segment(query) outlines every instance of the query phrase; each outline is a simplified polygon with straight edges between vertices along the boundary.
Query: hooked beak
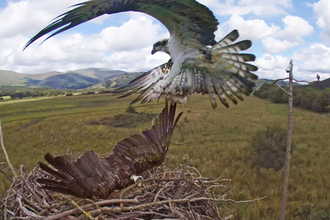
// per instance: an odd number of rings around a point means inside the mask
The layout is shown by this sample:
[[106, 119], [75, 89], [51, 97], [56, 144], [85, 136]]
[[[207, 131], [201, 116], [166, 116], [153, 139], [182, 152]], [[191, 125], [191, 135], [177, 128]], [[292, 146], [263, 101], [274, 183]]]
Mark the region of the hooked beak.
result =
[[152, 55], [157, 52], [154, 48], [153, 48], [151, 52]]

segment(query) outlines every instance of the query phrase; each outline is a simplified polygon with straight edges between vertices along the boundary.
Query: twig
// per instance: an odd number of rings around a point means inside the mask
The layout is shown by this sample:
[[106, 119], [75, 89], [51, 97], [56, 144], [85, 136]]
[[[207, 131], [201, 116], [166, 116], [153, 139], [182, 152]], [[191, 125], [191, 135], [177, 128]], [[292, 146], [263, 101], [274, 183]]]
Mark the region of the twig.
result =
[[162, 179], [152, 178], [148, 178], [150, 179], [146, 179], [140, 180], [129, 186], [122, 190], [120, 195], [120, 199], [124, 198], [122, 197], [124, 193], [133, 188], [137, 185], [144, 182], [153, 181], [162, 181], [166, 182], [171, 181], [187, 181], [184, 179]]
[[244, 203], [250, 203], [261, 200], [266, 198], [266, 196], [264, 196], [264, 197], [256, 199], [251, 200], [235, 201], [237, 200], [227, 199], [218, 199], [202, 197], [198, 198], [188, 199], [184, 199], [166, 200], [155, 202], [143, 204], [135, 206], [125, 207], [112, 207], [114, 208], [107, 207], [103, 207], [99, 209], [97, 209], [89, 213], [93, 216], [99, 214], [103, 212], [120, 212], [137, 210], [152, 206], [159, 206], [170, 203], [172, 204], [179, 203], [190, 203], [200, 201], [208, 201], [223, 202], [227, 202], [239, 204]]
[[0, 120], [0, 143], [6, 159], [7, 165], [8, 163], [9, 168], [12, 172], [15, 177], [17, 177], [17, 176], [10, 161], [10, 160], [5, 147], [4, 144], [2, 131], [1, 122], [1, 117]]
[[[287, 78], [278, 79], [274, 80], [271, 84], [272, 85], [279, 81], [282, 81], [290, 79], [290, 77], [285, 77]], [[295, 82], [299, 82], [304, 83], [302, 82], [307, 83], [312, 83], [310, 81], [304, 80], [297, 80], [294, 78], [291, 79], [295, 81]]]
[[0, 170], [0, 174], [1, 172], [11, 183], [13, 181], [11, 177], [2, 170]]
[[44, 217], [36, 214], [35, 213], [30, 211], [23, 206], [21, 200], [22, 196], [18, 194], [17, 196], [17, 200], [19, 205], [19, 207], [23, 212], [25, 214], [31, 218], [31, 217], [35, 219], [44, 219]]
[[[94, 206], [94, 204], [99, 206], [104, 205], [112, 204], [125, 203], [138, 203], [139, 201], [135, 199], [115, 199], [111, 200], [105, 200], [97, 202], [96, 202], [93, 204], [88, 204], [80, 207], [80, 208], [85, 210]], [[76, 208], [60, 213], [59, 214], [47, 217], [45, 220], [54, 220], [56, 219], [65, 217], [69, 215], [74, 214], [80, 211], [80, 209], [79, 208]], [[92, 215], [91, 213], [90, 215]]]

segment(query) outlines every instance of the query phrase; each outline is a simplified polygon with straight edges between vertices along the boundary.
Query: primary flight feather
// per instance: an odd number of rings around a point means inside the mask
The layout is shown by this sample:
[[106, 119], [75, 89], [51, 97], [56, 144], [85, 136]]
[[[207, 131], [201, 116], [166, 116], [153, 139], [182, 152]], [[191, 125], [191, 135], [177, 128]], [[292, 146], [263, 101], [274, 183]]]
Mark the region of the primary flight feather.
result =
[[[197, 92], [209, 94], [213, 109], [217, 106], [214, 99], [217, 95], [223, 104], [228, 107], [229, 105], [225, 99], [226, 96], [235, 103], [236, 98], [242, 99], [239, 93], [248, 94], [251, 92], [254, 85], [252, 81], [258, 78], [249, 71], [256, 71], [258, 68], [245, 62], [254, 61], [255, 57], [251, 54], [237, 54], [241, 51], [247, 49], [251, 46], [251, 42], [247, 40], [232, 44], [238, 37], [238, 32], [234, 31], [218, 42], [216, 42], [214, 32], [217, 30], [218, 22], [211, 11], [205, 6], [199, 3], [195, 0], [90, 0], [73, 6], [73, 9], [59, 16], [50, 24], [28, 41], [24, 49], [36, 40], [45, 34], [52, 33], [46, 40], [51, 37], [82, 23], [105, 14], [111, 14], [128, 11], [135, 11], [145, 13], [152, 16], [157, 19], [165, 25], [170, 33], [170, 39], [155, 44], [152, 52], [162, 51], [168, 53], [172, 59], [169, 62], [153, 69], [149, 73], [148, 84], [141, 84], [141, 78], [145, 83], [146, 77], [140, 77], [132, 82], [129, 88], [138, 91], [149, 94], [143, 97], [144, 100], [152, 100], [164, 96], [173, 102], [178, 102], [182, 103], [186, 101], [188, 95]], [[166, 70], [163, 75], [152, 78], [154, 72], [160, 68], [163, 69], [165, 64]], [[174, 83], [178, 80], [185, 81], [183, 84]], [[140, 87], [131, 87], [138, 82]], [[149, 91], [157, 91], [150, 95]], [[180, 89], [177, 85], [181, 85]], [[150, 80], [153, 81], [150, 85]]]
[[143, 131], [141, 134], [136, 134], [124, 139], [116, 144], [113, 150], [113, 153], [101, 160], [94, 151], [88, 151], [81, 156], [75, 162], [68, 156], [58, 156], [54, 157], [50, 154], [46, 154], [45, 159], [52, 167], [40, 162], [40, 168], [49, 173], [52, 178], [40, 178], [36, 180], [42, 184], [43, 188], [66, 194], [74, 195], [78, 197], [89, 198], [93, 197], [106, 199], [115, 189], [122, 189], [132, 183], [132, 179], [143, 172], [154, 167], [162, 164], [164, 160], [169, 147], [172, 135], [176, 125], [182, 114], [182, 111], [175, 119], [176, 104], [170, 104], [170, 109], [166, 101], [164, 110], [153, 120], [151, 129]]

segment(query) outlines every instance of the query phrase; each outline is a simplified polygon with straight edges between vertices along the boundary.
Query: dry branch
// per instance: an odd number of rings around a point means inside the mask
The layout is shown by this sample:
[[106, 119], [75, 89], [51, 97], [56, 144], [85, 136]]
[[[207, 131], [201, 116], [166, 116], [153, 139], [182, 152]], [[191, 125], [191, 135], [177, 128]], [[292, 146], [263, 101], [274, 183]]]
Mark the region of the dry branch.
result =
[[0, 143], [1, 147], [6, 159], [7, 165], [8, 163], [9, 168], [12, 172], [15, 177], [17, 176], [15, 172], [11, 163], [8, 155], [4, 144], [2, 131], [1, 122], [1, 117], [0, 120]]

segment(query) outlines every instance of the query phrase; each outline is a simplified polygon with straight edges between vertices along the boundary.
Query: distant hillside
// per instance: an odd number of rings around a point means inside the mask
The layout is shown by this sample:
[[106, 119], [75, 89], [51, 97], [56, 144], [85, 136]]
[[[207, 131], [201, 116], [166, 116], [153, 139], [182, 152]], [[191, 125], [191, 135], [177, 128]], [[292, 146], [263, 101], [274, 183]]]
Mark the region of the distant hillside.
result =
[[[274, 80], [266, 79], [259, 79], [254, 83], [256, 84], [256, 88], [258, 88], [264, 83], [268, 83], [270, 84], [274, 82]], [[288, 86], [288, 81], [278, 81], [276, 84], [283, 87]], [[296, 84], [298, 83], [293, 83]]]
[[20, 86], [25, 84], [26, 80], [24, 79], [24, 75], [13, 71], [1, 70], [0, 71], [0, 86]]
[[311, 87], [316, 88], [322, 90], [324, 90], [326, 88], [330, 88], [330, 78], [327, 79], [322, 81], [315, 81], [309, 84], [308, 86]]
[[42, 81], [38, 83], [38, 85], [52, 87], [50, 88], [59, 89], [79, 89], [86, 88], [100, 82], [101, 80], [93, 78], [79, 74], [75, 73], [65, 73], [67, 74], [62, 74], [56, 75], [49, 77]]
[[0, 86], [27, 86], [25, 87], [34, 86], [48, 86], [55, 89], [80, 89], [89, 87], [97, 83], [103, 82], [107, 80], [120, 75], [127, 74], [126, 72], [118, 70], [112, 70], [101, 68], [88, 68], [86, 69], [82, 69], [69, 71], [65, 73], [53, 71], [54, 72], [35, 74], [23, 74], [12, 71], [0, 70]]
[[86, 68], [88, 69], [84, 69], [69, 71], [65, 73], [75, 73], [90, 77], [98, 79], [102, 81], [106, 81], [107, 79], [120, 75], [128, 73], [123, 71], [117, 70], [113, 70], [102, 68]]
[[126, 85], [130, 82], [137, 77], [143, 73], [141, 72], [133, 73], [128, 73], [111, 78], [104, 82], [104, 86], [107, 88], [116, 88], [121, 87]]

